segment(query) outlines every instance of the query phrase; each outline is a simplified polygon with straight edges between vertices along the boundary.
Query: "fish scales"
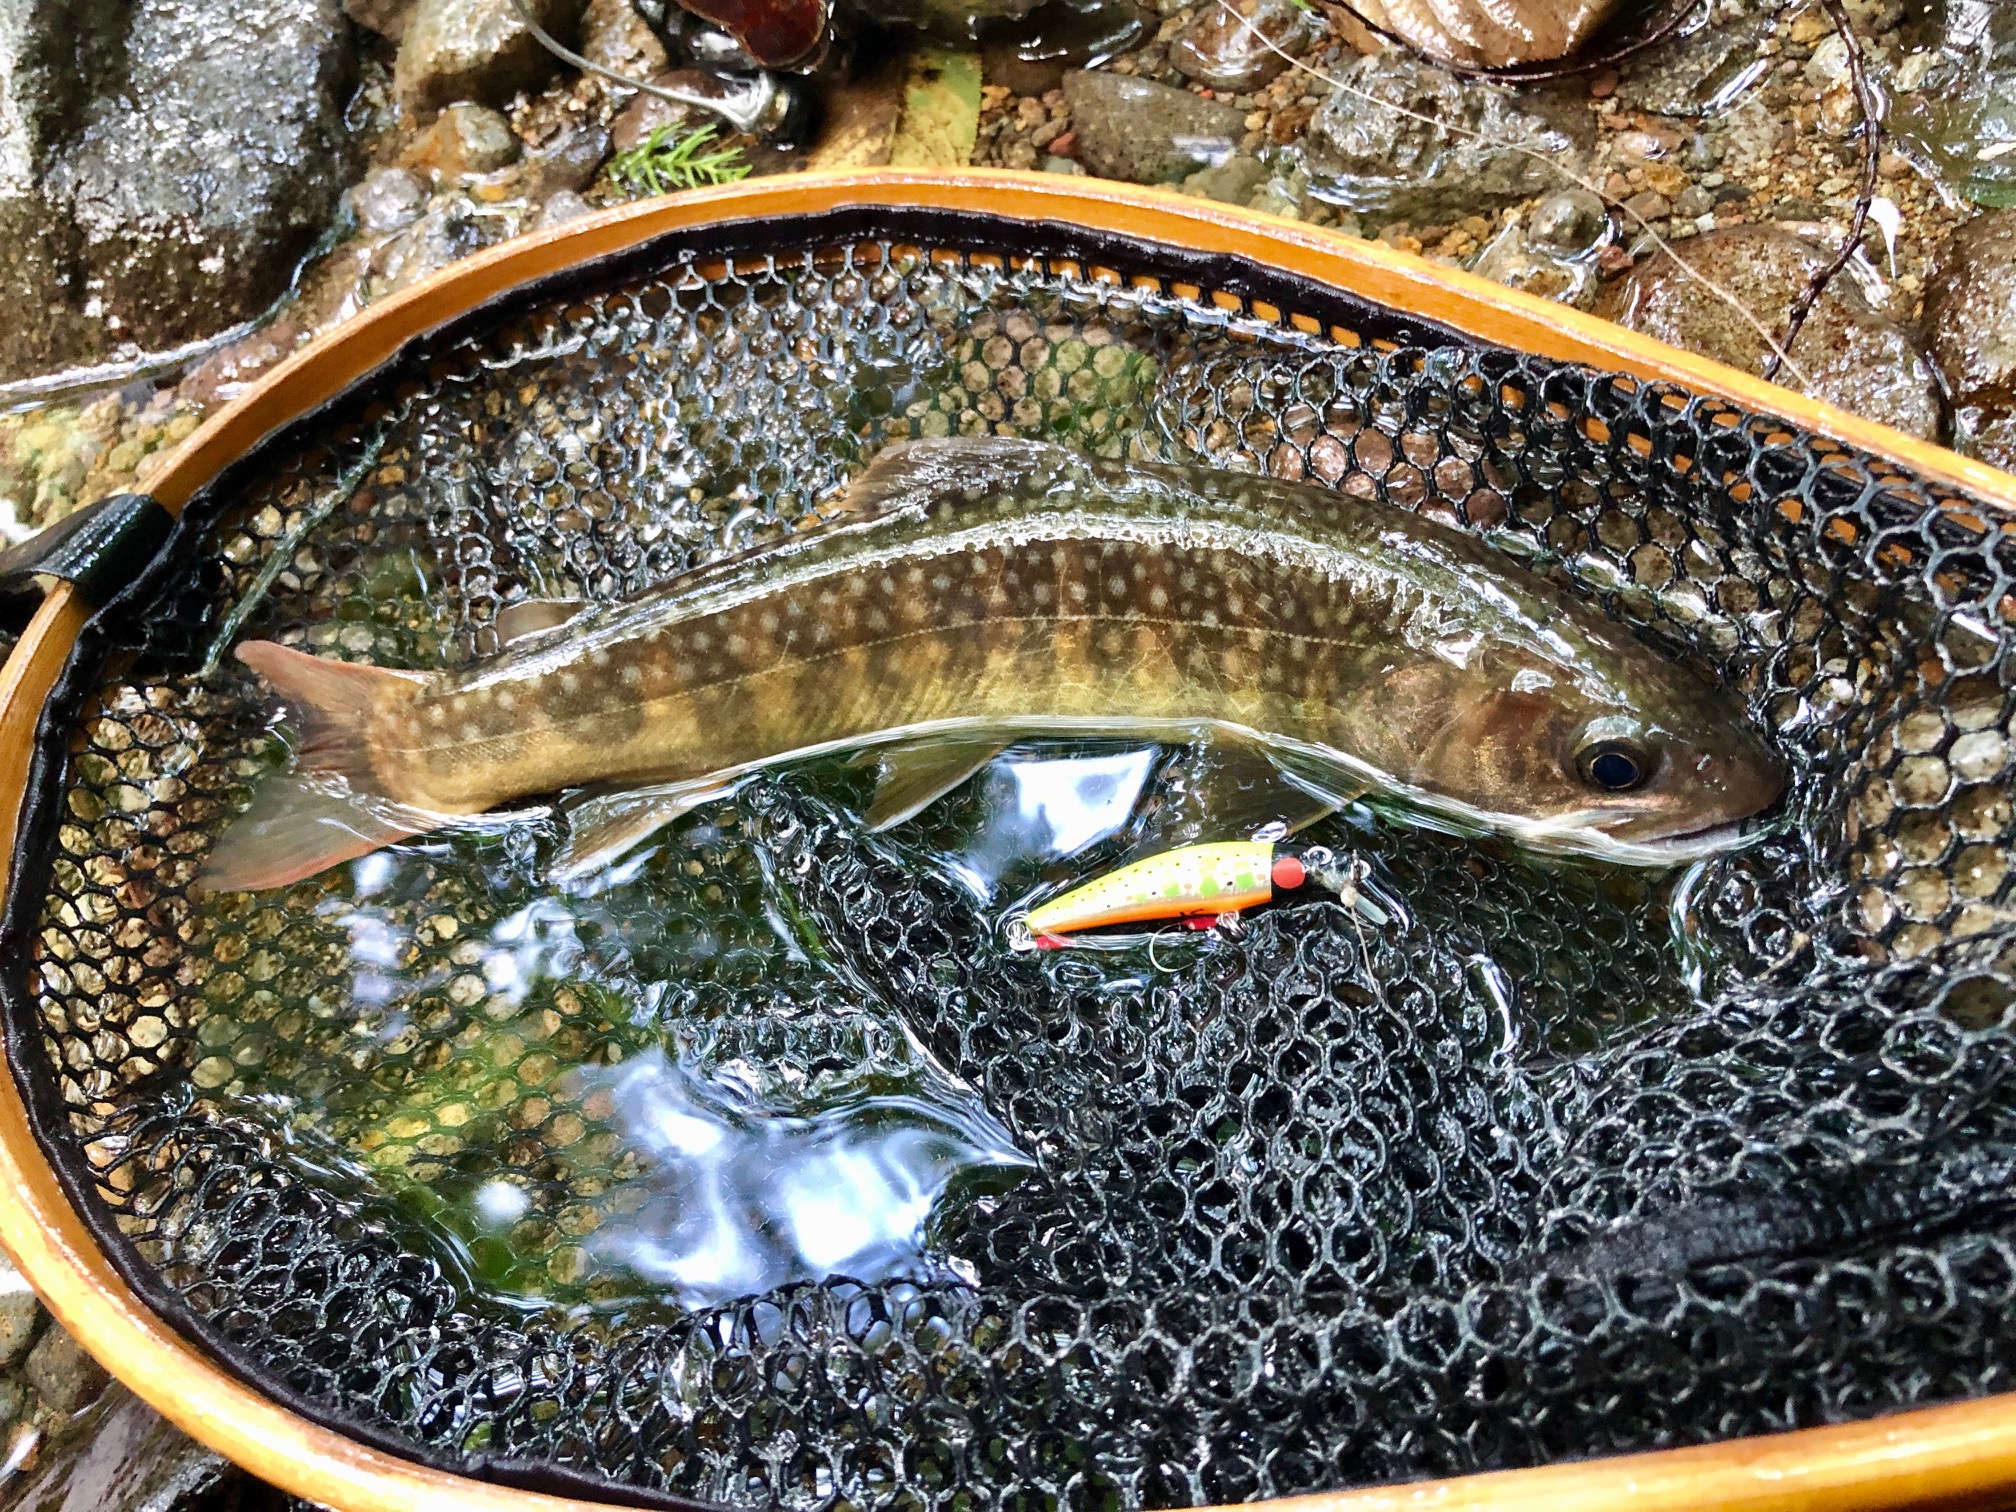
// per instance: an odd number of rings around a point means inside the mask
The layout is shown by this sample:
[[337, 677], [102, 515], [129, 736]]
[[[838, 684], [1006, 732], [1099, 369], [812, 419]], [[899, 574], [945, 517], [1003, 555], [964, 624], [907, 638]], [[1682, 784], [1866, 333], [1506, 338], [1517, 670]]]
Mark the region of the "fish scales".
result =
[[1082, 539], [1078, 531], [1122, 528], [1126, 518], [1070, 517], [1041, 499], [1042, 521], [1073, 536], [1033, 535], [1022, 519], [965, 533], [961, 551], [901, 562], [838, 556], [819, 572], [772, 594], [690, 617], [637, 634], [627, 619], [586, 630], [560, 668], [543, 654], [418, 692], [395, 713], [395, 730], [374, 743], [387, 762], [421, 774], [408, 799], [451, 813], [492, 806], [499, 784], [526, 793], [579, 782], [697, 775], [766, 755], [944, 719], [1042, 715], [1089, 720], [1123, 706], [1151, 719], [1230, 717], [1259, 727], [1360, 678], [1367, 649], [1355, 599], [1363, 584], [1305, 561], [1271, 559], [1208, 546], [1170, 546], [1167, 529], [1113, 539]]
[[[1536, 837], [1609, 823], [1674, 833], [1682, 821], [1743, 818], [1776, 796], [1779, 769], [1710, 687], [1474, 539], [1408, 513], [1315, 486], [1190, 469], [1095, 461], [1053, 446], [991, 438], [893, 447], [852, 486], [820, 528], [699, 570], [627, 603], [594, 609], [467, 669], [423, 676], [333, 666], [262, 642], [239, 648], [315, 726], [302, 760], [431, 822], [585, 784], [696, 784], [806, 752], [936, 732], [1149, 734], [1212, 726], [1261, 741], [1271, 760], [1327, 763], [1322, 792], [1389, 782], [1456, 811], [1523, 823]], [[1623, 788], [1596, 785], [1585, 760], [1621, 740], [1638, 755]], [[223, 875], [270, 875], [238, 858]]]

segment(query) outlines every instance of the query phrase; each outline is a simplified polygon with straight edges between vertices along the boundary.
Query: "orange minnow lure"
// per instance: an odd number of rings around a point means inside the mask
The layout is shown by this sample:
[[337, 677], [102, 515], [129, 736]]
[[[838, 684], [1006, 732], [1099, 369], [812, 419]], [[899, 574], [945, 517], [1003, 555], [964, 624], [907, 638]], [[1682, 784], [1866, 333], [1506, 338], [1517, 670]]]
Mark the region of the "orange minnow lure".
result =
[[1246, 909], [1270, 902], [1280, 893], [1297, 890], [1314, 877], [1377, 926], [1385, 924], [1391, 916], [1359, 891], [1362, 863], [1335, 866], [1327, 850], [1290, 848], [1265, 840], [1206, 843], [1181, 847], [1141, 859], [1074, 889], [1028, 912], [1014, 932], [1021, 948], [1058, 949], [1073, 943], [1067, 936], [1107, 926], [1175, 920], [1199, 929], [1233, 920]]

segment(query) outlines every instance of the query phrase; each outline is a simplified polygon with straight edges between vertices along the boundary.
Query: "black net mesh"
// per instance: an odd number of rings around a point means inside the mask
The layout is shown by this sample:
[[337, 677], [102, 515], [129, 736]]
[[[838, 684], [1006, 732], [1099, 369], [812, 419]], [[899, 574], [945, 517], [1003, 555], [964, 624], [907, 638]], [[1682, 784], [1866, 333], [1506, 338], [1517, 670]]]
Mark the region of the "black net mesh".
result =
[[[37, 1046], [44, 1136], [171, 1316], [236, 1369], [308, 1410], [453, 1465], [522, 1462], [719, 1502], [817, 1508], [1178, 1506], [1519, 1465], [1835, 1421], [2014, 1385], [2016, 915], [2010, 909], [2013, 546], [1985, 507], [1716, 400], [1458, 341], [1315, 292], [1285, 311], [1159, 277], [1154, 249], [1019, 260], [975, 239], [913, 245], [772, 229], [769, 255], [659, 254], [591, 294], [554, 295], [411, 355], [199, 501], [196, 553], [124, 637], [69, 728], [18, 1030]], [[998, 912], [944, 863], [987, 818], [984, 781], [885, 836], [862, 831], [863, 775], [834, 760], [780, 772], [692, 815], [608, 886], [563, 896], [541, 880], [554, 838], [540, 809], [267, 895], [189, 896], [203, 852], [275, 754], [257, 686], [222, 650], [251, 634], [397, 668], [449, 665], [496, 649], [498, 609], [521, 597], [619, 597], [799, 524], [891, 438], [989, 432], [1314, 479], [1476, 529], [1725, 680], [1794, 764], [1785, 817], [1761, 844], [1672, 875], [1539, 865], [1501, 843], [1434, 836], [1355, 810], [1318, 834], [1363, 855], [1409, 914], [1381, 930], [1315, 895], [1157, 953], [1012, 954]], [[876, 1088], [965, 1108], [943, 1139], [1009, 1139], [1026, 1162], [998, 1180], [947, 1184], [914, 1262], [878, 1279], [797, 1279], [699, 1300], [609, 1264], [597, 1237], [680, 1199], [639, 1159], [614, 1111], [617, 1077], [648, 1059], [809, 1128]], [[500, 1179], [521, 1195], [501, 1223], [471, 1216]], [[1099, 845], [1057, 870], [1025, 862], [1021, 883], [1096, 870]]]

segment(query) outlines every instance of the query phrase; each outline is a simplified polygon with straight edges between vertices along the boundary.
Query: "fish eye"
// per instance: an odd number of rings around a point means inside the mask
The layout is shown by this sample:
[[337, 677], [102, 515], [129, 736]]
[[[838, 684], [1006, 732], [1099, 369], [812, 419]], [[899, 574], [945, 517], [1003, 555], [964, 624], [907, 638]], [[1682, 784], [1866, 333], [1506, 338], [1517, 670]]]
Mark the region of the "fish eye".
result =
[[1619, 793], [1632, 791], [1644, 785], [1651, 775], [1653, 764], [1651, 754], [1632, 742], [1607, 738], [1588, 745], [1577, 755], [1577, 768], [1584, 781], [1607, 792]]

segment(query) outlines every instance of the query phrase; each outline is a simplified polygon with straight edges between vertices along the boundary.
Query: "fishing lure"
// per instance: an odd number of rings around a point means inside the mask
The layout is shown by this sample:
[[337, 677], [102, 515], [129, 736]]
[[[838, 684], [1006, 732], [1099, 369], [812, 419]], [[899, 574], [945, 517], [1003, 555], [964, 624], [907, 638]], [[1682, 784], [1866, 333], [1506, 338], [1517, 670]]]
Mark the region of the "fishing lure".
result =
[[1193, 930], [1237, 924], [1243, 912], [1315, 880], [1376, 928], [1388, 924], [1394, 915], [1368, 895], [1364, 886], [1368, 868], [1357, 858], [1341, 861], [1325, 848], [1292, 846], [1260, 840], [1189, 845], [1143, 858], [1078, 887], [1034, 909], [1011, 926], [1011, 940], [1019, 949], [1060, 949], [1080, 942], [1069, 937], [1107, 926], [1174, 920]]

